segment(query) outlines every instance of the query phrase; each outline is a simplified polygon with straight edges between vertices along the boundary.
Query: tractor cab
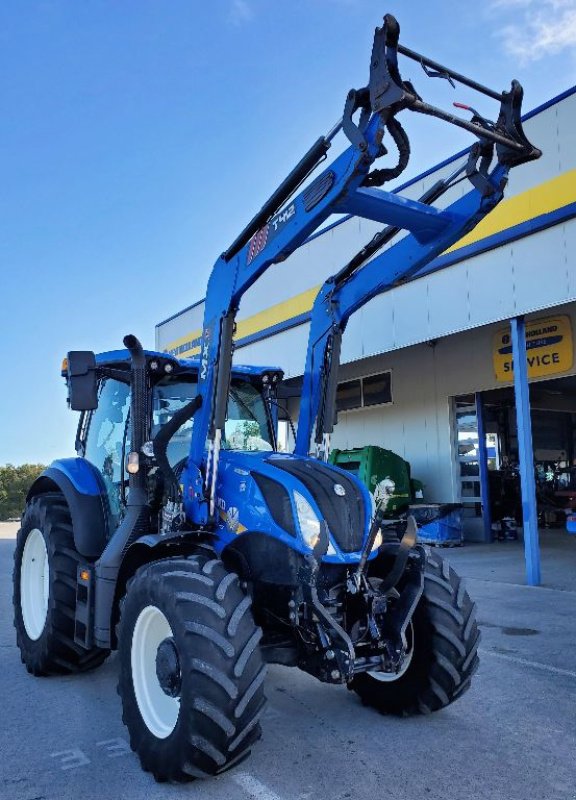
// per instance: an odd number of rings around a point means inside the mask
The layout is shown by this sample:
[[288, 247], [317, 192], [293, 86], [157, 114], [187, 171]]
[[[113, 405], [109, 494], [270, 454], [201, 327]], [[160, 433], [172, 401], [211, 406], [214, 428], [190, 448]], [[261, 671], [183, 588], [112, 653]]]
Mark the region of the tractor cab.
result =
[[[112, 531], [119, 523], [127, 502], [128, 478], [131, 470], [130, 459], [131, 358], [128, 350], [118, 350], [95, 355], [85, 352], [70, 352], [61, 370], [67, 382], [69, 403], [73, 409], [81, 411], [76, 440], [76, 454], [88, 461], [99, 471], [108, 499]], [[229, 393], [228, 412], [222, 446], [224, 451], [260, 451], [271, 454], [276, 448], [276, 419], [275, 390], [282, 376], [280, 369], [238, 366], [233, 372]], [[197, 396], [199, 359], [178, 359], [165, 353], [144, 350], [148, 388], [147, 399], [147, 441], [138, 455], [138, 463], [147, 469], [149, 485], [161, 478], [154, 466], [152, 442], [161, 429]], [[167, 442], [166, 455], [171, 467], [179, 477], [187, 462], [194, 420], [190, 418], [184, 421]], [[161, 488], [155, 486], [154, 493], [161, 492]]]

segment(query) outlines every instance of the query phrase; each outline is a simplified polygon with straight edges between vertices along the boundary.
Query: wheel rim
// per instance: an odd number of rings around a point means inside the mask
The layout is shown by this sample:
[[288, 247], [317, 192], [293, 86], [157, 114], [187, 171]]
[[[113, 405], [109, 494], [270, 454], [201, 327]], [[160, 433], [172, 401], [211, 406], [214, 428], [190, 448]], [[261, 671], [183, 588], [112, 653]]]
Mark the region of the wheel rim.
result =
[[142, 610], [137, 619], [132, 636], [131, 661], [133, 688], [140, 713], [144, 722], [151, 733], [158, 738], [165, 739], [171, 734], [176, 725], [180, 709], [180, 698], [167, 695], [162, 688], [157, 675], [156, 658], [160, 644], [166, 639], [173, 637], [172, 629], [165, 615], [155, 606], [149, 605]]
[[39, 639], [45, 627], [48, 612], [49, 590], [49, 569], [48, 554], [45, 541], [41, 531], [35, 528], [30, 531], [26, 540], [22, 556], [20, 582], [20, 600], [22, 616], [25, 629], [29, 638], [34, 641]]
[[404, 638], [406, 649], [406, 655], [398, 672], [393, 673], [385, 672], [378, 670], [371, 671], [367, 673], [375, 680], [382, 682], [394, 682], [400, 679], [408, 670], [413, 659], [415, 646], [415, 640], [413, 624], [411, 621], [408, 631], [408, 636]]

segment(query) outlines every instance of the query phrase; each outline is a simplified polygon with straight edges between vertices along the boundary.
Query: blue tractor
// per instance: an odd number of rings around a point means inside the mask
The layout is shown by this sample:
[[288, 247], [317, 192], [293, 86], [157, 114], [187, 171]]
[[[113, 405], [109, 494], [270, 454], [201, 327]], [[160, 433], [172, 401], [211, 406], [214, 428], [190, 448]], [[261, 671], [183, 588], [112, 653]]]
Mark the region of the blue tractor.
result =
[[[315, 144], [217, 262], [209, 280], [200, 353], [195, 361], [144, 350], [134, 335], [124, 338], [125, 349], [110, 353], [70, 351], [63, 367], [71, 408], [81, 412], [76, 441], [77, 458], [55, 461], [30, 488], [15, 551], [14, 588], [15, 627], [23, 662], [33, 675], [78, 672], [99, 666], [113, 648], [119, 651], [119, 692], [133, 750], [156, 779], [181, 781], [215, 775], [242, 761], [260, 735], [266, 662], [297, 666], [325, 682], [345, 685], [382, 713], [403, 715], [440, 710], [467, 691], [477, 664], [478, 633], [473, 603], [450, 566], [418, 544], [413, 519], [401, 536], [386, 529], [380, 509], [373, 509], [369, 492], [353, 475], [328, 463], [341, 340], [349, 317], [369, 300], [414, 275], [476, 225], [501, 201], [510, 168], [540, 156], [523, 134], [520, 116], [522, 89], [516, 81], [508, 92], [495, 92], [399, 44], [399, 25], [389, 14], [375, 33], [368, 86], [348, 92], [342, 120]], [[233, 366], [235, 319], [243, 294], [270, 266], [283, 261], [332, 215], [344, 213], [375, 220], [385, 226], [347, 265], [326, 281], [314, 303], [294, 454], [278, 452], [276, 437], [281, 369]], [[409, 140], [396, 115], [405, 111], [425, 113], [470, 131], [477, 138], [461, 168], [433, 186], [417, 202], [379, 188], [402, 173], [409, 159]], [[499, 101], [499, 117], [492, 123], [471, 108], [471, 121], [425, 103], [398, 69], [398, 53], [419, 62], [428, 74], [447, 78]], [[333, 138], [342, 129], [350, 146], [316, 177], [305, 183], [327, 153]], [[371, 168], [386, 152], [386, 134], [398, 149], [398, 164], [384, 169]]]

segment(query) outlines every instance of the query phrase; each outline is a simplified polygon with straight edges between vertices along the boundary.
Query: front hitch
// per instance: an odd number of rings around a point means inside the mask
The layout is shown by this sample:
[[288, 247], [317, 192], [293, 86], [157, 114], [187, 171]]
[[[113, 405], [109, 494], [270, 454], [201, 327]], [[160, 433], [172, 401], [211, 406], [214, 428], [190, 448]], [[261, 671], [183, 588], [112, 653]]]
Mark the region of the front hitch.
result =
[[[298, 602], [293, 602], [293, 609], [292, 622], [297, 628], [306, 620], [308, 630], [314, 632], [314, 647], [306, 647], [299, 660], [300, 667], [325, 683], [349, 683], [357, 673], [377, 669], [390, 673], [398, 670], [405, 654], [407, 630], [424, 589], [425, 549], [416, 543], [416, 523], [410, 516], [402, 541], [383, 545], [376, 560], [361, 563], [348, 580], [345, 591], [348, 598], [345, 604], [349, 614], [352, 608], [358, 609], [366, 624], [368, 640], [364, 639], [361, 650], [370, 642], [367, 656], [356, 648], [351, 636], [320, 598], [317, 587], [321, 560], [327, 544], [320, 542], [314, 553], [306, 556], [298, 577], [300, 586]], [[373, 586], [367, 572], [373, 573], [373, 565], [377, 567], [373, 575], [381, 580], [379, 586]], [[367, 540], [368, 547], [375, 536], [373, 526]], [[377, 514], [376, 531], [381, 522]]]
[[385, 642], [385, 655], [383, 661], [383, 667], [391, 666], [393, 671], [400, 665], [404, 651], [406, 640], [406, 633], [424, 590], [424, 572], [427, 558], [425, 548], [421, 545], [417, 545], [410, 550], [406, 556], [401, 550], [401, 543], [393, 566], [388, 576], [384, 578], [384, 586], [392, 576], [399, 562], [405, 561], [401, 576], [403, 585], [394, 603], [378, 620], [380, 634]]
[[334, 618], [319, 599], [317, 583], [320, 561], [312, 554], [305, 557], [305, 563], [299, 574], [302, 600], [313, 612], [316, 617], [316, 632], [318, 637], [319, 645], [313, 654], [309, 654], [300, 661], [301, 668], [317, 677], [323, 682], [340, 684], [349, 682], [354, 674], [354, 666], [356, 658], [354, 646], [350, 637]]

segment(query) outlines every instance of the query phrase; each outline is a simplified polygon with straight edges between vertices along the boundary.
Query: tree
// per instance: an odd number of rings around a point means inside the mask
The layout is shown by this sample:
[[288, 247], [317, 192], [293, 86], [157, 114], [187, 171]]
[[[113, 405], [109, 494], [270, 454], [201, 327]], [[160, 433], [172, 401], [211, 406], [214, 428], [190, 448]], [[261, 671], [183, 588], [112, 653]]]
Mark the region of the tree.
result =
[[24, 508], [26, 495], [32, 483], [45, 468], [42, 464], [24, 464], [19, 466], [9, 465], [0, 466], [0, 521], [20, 517]]

